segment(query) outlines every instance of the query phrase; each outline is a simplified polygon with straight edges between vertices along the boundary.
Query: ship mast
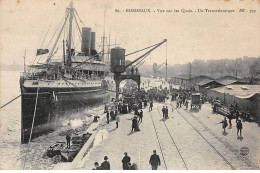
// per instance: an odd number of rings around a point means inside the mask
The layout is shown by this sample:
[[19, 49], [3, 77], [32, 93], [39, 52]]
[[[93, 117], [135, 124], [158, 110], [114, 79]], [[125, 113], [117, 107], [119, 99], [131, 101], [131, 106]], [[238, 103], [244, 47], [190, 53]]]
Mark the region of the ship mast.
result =
[[68, 45], [68, 54], [67, 63], [66, 63], [69, 68], [71, 65], [71, 50], [72, 34], [72, 22], [74, 13], [73, 2], [72, 0], [70, 3], [70, 7], [68, 8], [70, 17], [69, 20], [69, 33], [68, 40], [69, 38], [68, 43], [67, 47]]
[[104, 16], [104, 29], [103, 33], [102, 42], [103, 43], [102, 46], [102, 51], [103, 61], [105, 61], [104, 57], [105, 53], [105, 25], [106, 11], [106, 7], [105, 5]]

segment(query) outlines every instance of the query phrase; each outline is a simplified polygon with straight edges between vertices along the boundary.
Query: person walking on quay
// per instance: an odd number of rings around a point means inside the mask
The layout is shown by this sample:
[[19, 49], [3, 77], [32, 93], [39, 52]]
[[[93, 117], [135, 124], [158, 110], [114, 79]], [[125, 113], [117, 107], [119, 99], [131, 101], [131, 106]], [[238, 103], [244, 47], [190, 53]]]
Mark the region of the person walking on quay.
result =
[[185, 100], [186, 111], [188, 108], [188, 102], [189, 104], [187, 97]]
[[116, 115], [115, 119], [116, 121], [116, 128], [118, 128], [118, 124], [120, 121], [119, 115]]
[[110, 170], [110, 164], [108, 160], [107, 162], [108, 158], [106, 155], [104, 158], [104, 161], [101, 165], [102, 169], [105, 170]]
[[67, 144], [67, 148], [70, 148], [70, 144], [71, 138], [70, 134], [68, 133], [66, 137]]
[[139, 116], [138, 108], [135, 108], [134, 115]]
[[95, 162], [95, 164], [94, 162], [95, 168], [91, 169], [94, 170], [102, 170], [102, 168], [100, 167], [98, 162]]
[[[242, 138], [242, 130], [243, 126], [241, 120], [238, 120], [237, 125], [236, 123], [237, 130], [237, 134], [238, 138], [240, 138], [238, 137]], [[240, 132], [240, 136], [239, 137], [239, 132]]]
[[132, 128], [131, 132], [134, 131], [140, 131], [138, 124], [137, 117], [135, 116], [132, 121]]
[[151, 101], [150, 104], [149, 111], [152, 111], [153, 105], [153, 101]]
[[225, 130], [228, 125], [226, 118], [226, 116], [223, 121], [219, 122], [223, 124], [222, 126], [224, 130], [224, 134], [225, 133], [227, 132]]
[[106, 116], [107, 120], [107, 124], [109, 124], [109, 111], [108, 111]]
[[237, 123], [239, 119], [239, 114], [240, 116], [238, 109], [236, 112], [236, 123]]
[[147, 99], [145, 97], [144, 102], [144, 108], [146, 108], [147, 104]]
[[128, 168], [128, 163], [130, 163], [131, 159], [127, 154], [127, 152], [125, 152], [124, 155], [125, 155], [122, 160], [122, 165], [123, 163], [122, 167], [123, 165], [123, 170], [128, 170], [129, 166]]
[[142, 109], [139, 114], [139, 118], [138, 122], [141, 123], [142, 123], [143, 113]]
[[153, 153], [155, 154], [151, 155], [149, 162], [149, 163], [152, 167], [152, 170], [157, 170], [158, 166], [162, 165], [161, 164], [159, 156], [156, 154], [156, 150], [153, 150]]
[[163, 120], [165, 117], [165, 107], [163, 105], [162, 111], [163, 115]]
[[169, 118], [168, 115], [168, 107], [166, 105], [165, 112], [165, 118]]
[[176, 99], [176, 108], [181, 107], [180, 104], [180, 99], [181, 101], [179, 94]]
[[229, 124], [230, 128], [232, 128], [232, 114], [230, 114], [229, 116], [228, 114]]

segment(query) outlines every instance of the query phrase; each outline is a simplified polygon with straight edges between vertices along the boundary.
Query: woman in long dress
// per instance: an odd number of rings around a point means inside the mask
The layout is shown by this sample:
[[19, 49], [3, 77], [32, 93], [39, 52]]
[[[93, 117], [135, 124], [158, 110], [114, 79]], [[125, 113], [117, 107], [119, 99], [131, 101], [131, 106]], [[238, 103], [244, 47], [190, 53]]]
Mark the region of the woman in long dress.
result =
[[137, 116], [135, 116], [134, 119], [135, 119], [134, 123], [135, 123], [134, 127], [135, 131], [140, 131], [139, 126], [137, 119]]

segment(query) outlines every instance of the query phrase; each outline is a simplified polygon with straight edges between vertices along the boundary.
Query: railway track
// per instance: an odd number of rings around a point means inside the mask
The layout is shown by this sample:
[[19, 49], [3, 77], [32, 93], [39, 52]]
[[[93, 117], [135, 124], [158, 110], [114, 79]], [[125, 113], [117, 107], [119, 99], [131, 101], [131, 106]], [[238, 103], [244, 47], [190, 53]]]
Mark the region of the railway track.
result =
[[[221, 144], [227, 149], [235, 156], [236, 156], [236, 159], [244, 163], [242, 164], [248, 166], [246, 168], [255, 169], [257, 170], [260, 168], [254, 164], [250, 159], [239, 154], [238, 153], [239, 150], [238, 150], [236, 146], [234, 146], [227, 141], [219, 137], [206, 125], [196, 116], [192, 113], [191, 112], [187, 112], [182, 109], [183, 111], [176, 109], [179, 115], [180, 114], [182, 118], [187, 120], [184, 121], [186, 121], [192, 126], [193, 126], [192, 128], [198, 132], [196, 133], [200, 133], [200, 135], [206, 140], [205, 136], [201, 134], [200, 131], [207, 131], [211, 136], [215, 138], [215, 140]], [[187, 119], [184, 115], [185, 113], [188, 115], [193, 118], [193, 121], [198, 123], [199, 124], [201, 128], [196, 128], [196, 127], [192, 125], [192, 121], [188, 121]], [[207, 140], [207, 142], [214, 147], [216, 151], [220, 153], [212, 143]], [[228, 159], [227, 159], [223, 156], [225, 161], [229, 162]], [[170, 103], [169, 106], [173, 107], [174, 108]], [[185, 112], [184, 113], [180, 113], [183, 112]], [[242, 168], [242, 169], [246, 169], [244, 168]]]
[[[170, 145], [169, 143], [163, 144], [161, 143], [163, 143], [162, 140], [158, 139], [160, 138], [158, 134], [158, 131], [155, 125], [155, 122], [152, 115], [152, 112], [149, 112], [155, 132], [158, 144], [159, 144], [160, 151], [162, 155], [164, 165], [165, 165], [166, 170], [170, 169], [169, 168], [166, 161], [167, 160], [165, 156], [165, 154], [166, 154], [164, 150], [166, 150], [163, 147], [163, 145], [165, 145], [164, 147], [167, 147], [165, 146]], [[176, 149], [181, 159], [186, 170], [188, 170], [187, 164], [185, 162], [180, 152], [178, 147], [175, 142], [172, 135], [171, 134], [165, 123], [164, 122], [167, 132], [164, 137], [166, 137], [167, 133], [170, 138], [172, 143], [172, 147]]]
[[[180, 145], [179, 147], [176, 143], [177, 138], [175, 136], [175, 140], [173, 134], [171, 133], [169, 128], [164, 120], [162, 120], [162, 121], [164, 125], [164, 130], [162, 130], [162, 125], [161, 127], [158, 123], [156, 126], [156, 121], [154, 121], [154, 119], [152, 115], [152, 112], [149, 113], [152, 120], [153, 126], [157, 139], [157, 141], [159, 145], [160, 151], [162, 155], [164, 164], [167, 171], [169, 169], [168, 162], [172, 160], [168, 157], [167, 159], [166, 155], [169, 154], [169, 148], [176, 150], [182, 163], [183, 166], [184, 164], [184, 168], [187, 170], [189, 169], [189, 165], [183, 156], [182, 152], [180, 149]], [[183, 119], [193, 130], [193, 131], [197, 133], [197, 135], [201, 137], [201, 139], [207, 143], [210, 148], [212, 148], [218, 156], [222, 158], [225, 162], [232, 170], [236, 170], [234, 166], [213, 146], [196, 128], [191, 124], [189, 120], [188, 120], [177, 110], [178, 113]], [[159, 129], [160, 127], [161, 131], [164, 131], [160, 134], [163, 135], [163, 141], [162, 138], [158, 133]], [[157, 110], [159, 115], [162, 117], [161, 113], [158, 106], [157, 106], [156, 110]], [[164, 142], [166, 138], [169, 141], [166, 143]], [[167, 149], [164, 148], [168, 148], [168, 152]], [[172, 108], [172, 105], [168, 105], [171, 106]]]

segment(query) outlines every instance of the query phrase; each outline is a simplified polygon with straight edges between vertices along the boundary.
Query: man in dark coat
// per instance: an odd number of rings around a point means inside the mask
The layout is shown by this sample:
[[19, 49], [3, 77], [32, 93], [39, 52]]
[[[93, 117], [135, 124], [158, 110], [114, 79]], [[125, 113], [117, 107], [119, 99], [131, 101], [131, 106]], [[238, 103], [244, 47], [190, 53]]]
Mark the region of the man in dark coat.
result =
[[164, 119], [165, 117], [165, 109], [164, 105], [162, 109], [163, 117]]
[[155, 154], [151, 155], [149, 162], [149, 163], [152, 167], [152, 170], [157, 170], [159, 164], [159, 167], [161, 163], [160, 160], [159, 156], [156, 154], [156, 150], [153, 151], [153, 153]]
[[132, 120], [132, 128], [131, 132], [135, 130], [136, 128], [137, 120], [135, 116]]
[[144, 102], [144, 106], [146, 109], [147, 103], [147, 99], [145, 97]]
[[109, 111], [108, 111], [106, 116], [107, 118], [107, 124], [109, 124]]
[[153, 101], [151, 101], [150, 104], [149, 111], [152, 111], [153, 105]]
[[101, 165], [102, 169], [105, 170], [110, 170], [110, 164], [108, 160], [107, 162], [108, 158], [106, 155], [104, 158], [104, 161]]
[[127, 154], [125, 151], [124, 155], [125, 155], [122, 160], [123, 166], [123, 170], [128, 170], [128, 165], [127, 165], [131, 160], [131, 159]]
[[241, 120], [238, 120], [237, 125], [236, 123], [237, 131], [237, 135], [239, 138], [239, 131], [240, 133], [240, 139], [242, 136], [242, 128], [243, 128]]
[[139, 118], [138, 122], [142, 123], [143, 113], [142, 109], [139, 114]]
[[71, 138], [70, 134], [68, 133], [66, 137], [67, 144], [67, 148], [70, 148], [70, 144]]
[[168, 115], [168, 107], [166, 105], [165, 112], [165, 118], [169, 118]]

